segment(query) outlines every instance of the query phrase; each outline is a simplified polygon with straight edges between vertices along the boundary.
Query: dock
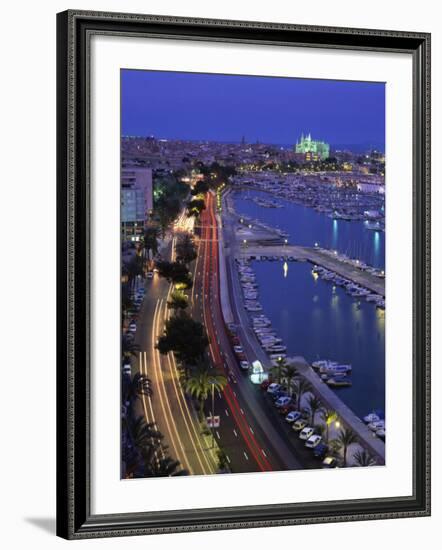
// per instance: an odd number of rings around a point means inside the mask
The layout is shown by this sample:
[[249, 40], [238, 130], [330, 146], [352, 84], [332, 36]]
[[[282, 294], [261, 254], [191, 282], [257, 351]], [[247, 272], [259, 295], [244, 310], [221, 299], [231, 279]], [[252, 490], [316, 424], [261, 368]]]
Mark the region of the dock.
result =
[[284, 259], [291, 257], [296, 261], [307, 261], [314, 265], [323, 267], [338, 274], [340, 276], [356, 283], [372, 292], [385, 297], [385, 279], [376, 276], [342, 260], [339, 256], [334, 257], [329, 251], [313, 247], [305, 247], [287, 244], [283, 246], [263, 245], [247, 241], [237, 252], [237, 259], [254, 259], [272, 256]]

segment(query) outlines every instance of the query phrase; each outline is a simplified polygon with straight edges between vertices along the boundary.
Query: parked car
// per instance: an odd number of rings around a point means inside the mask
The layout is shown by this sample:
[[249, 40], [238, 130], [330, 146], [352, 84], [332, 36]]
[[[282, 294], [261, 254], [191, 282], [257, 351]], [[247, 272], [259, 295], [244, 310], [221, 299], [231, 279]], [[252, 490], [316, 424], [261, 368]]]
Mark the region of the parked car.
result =
[[321, 442], [314, 449], [314, 453], [313, 453], [316, 459], [317, 458], [323, 460], [325, 457], [328, 450], [328, 446], [325, 443]]
[[321, 443], [322, 439], [323, 438], [319, 435], [314, 435], [316, 434], [312, 435], [306, 440], [305, 445], [308, 448], [314, 449], [316, 447]]
[[275, 406], [278, 408], [285, 406], [287, 406], [290, 402], [291, 404], [291, 397], [289, 396], [280, 396], [275, 402]]
[[306, 441], [307, 440], [313, 435], [314, 431], [313, 427], [307, 426], [303, 428], [299, 434], [299, 438]]
[[330, 456], [326, 456], [323, 461], [321, 465], [325, 468], [336, 468], [338, 464], [336, 458]]
[[149, 279], [151, 279], [155, 276], [154, 275], [153, 271], [148, 271], [146, 276], [148, 280]]
[[250, 366], [248, 361], [243, 360], [241, 361], [240, 362], [240, 368], [243, 370], [248, 371], [249, 367]]
[[304, 429], [307, 425], [307, 421], [303, 419], [298, 419], [300, 420], [295, 421], [292, 426], [293, 430], [298, 431], [300, 431]]
[[263, 380], [260, 385], [261, 389], [266, 390], [267, 390], [271, 382], [269, 379], [265, 379], [267, 380]]
[[240, 345], [235, 345], [233, 349], [236, 354], [244, 353], [244, 350], [242, 346]]
[[272, 383], [268, 385], [267, 389], [267, 393], [271, 394], [271, 395], [276, 393], [277, 392], [281, 389], [281, 385], [277, 383]]
[[290, 403], [286, 406], [284, 406], [279, 409], [279, 414], [286, 416], [291, 412], [294, 411], [296, 411], [296, 407], [294, 403]]
[[229, 323], [228, 326], [229, 331], [233, 334], [236, 334], [237, 330], [237, 328], [235, 324], [231, 323]]
[[272, 399], [275, 401], [282, 397], [287, 397], [288, 395], [288, 393], [283, 387], [272, 394]]
[[129, 364], [123, 364], [122, 369], [124, 374], [131, 375], [131, 365]]
[[300, 419], [301, 418], [301, 414], [300, 412], [296, 410], [293, 410], [289, 412], [285, 418], [285, 420], [289, 423], [293, 423]]

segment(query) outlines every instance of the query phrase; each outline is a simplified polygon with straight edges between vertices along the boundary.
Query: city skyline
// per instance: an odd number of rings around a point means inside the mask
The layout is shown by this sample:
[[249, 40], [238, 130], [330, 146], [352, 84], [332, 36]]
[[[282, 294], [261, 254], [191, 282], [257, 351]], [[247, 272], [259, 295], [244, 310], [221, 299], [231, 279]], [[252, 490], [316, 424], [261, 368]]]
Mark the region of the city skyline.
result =
[[320, 140], [328, 142], [334, 147], [350, 146], [385, 149], [385, 85], [381, 83], [232, 75], [132, 70], [124, 69], [121, 73], [121, 92], [122, 98], [121, 135], [144, 136], [152, 135], [160, 139], [197, 141], [240, 142], [243, 137], [247, 143], [259, 142], [287, 146], [294, 145], [302, 133], [310, 133]]

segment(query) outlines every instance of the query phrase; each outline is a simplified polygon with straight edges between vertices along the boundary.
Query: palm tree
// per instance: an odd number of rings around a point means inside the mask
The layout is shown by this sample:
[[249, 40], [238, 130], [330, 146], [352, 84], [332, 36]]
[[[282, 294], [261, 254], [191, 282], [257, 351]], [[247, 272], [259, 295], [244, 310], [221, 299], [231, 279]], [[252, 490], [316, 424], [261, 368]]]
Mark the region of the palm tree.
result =
[[347, 451], [349, 446], [357, 441], [356, 434], [349, 428], [341, 428], [338, 437], [338, 441], [342, 444], [343, 452], [343, 466], [346, 467], [347, 465]]
[[296, 403], [296, 407], [299, 411], [300, 410], [301, 400], [303, 395], [308, 392], [311, 391], [312, 387], [310, 383], [307, 379], [303, 378], [301, 378], [295, 382], [295, 392], [297, 396]]
[[156, 255], [158, 251], [158, 243], [159, 231], [157, 225], [150, 225], [144, 230], [143, 246], [145, 258], [149, 259], [149, 252], [152, 251], [152, 256]]
[[188, 306], [188, 300], [185, 294], [181, 291], [174, 291], [171, 295], [171, 299], [167, 303], [168, 308], [172, 309], [176, 312], [179, 310], [183, 310], [187, 308]]
[[362, 467], [373, 466], [377, 464], [376, 460], [367, 450], [363, 449], [364, 450], [359, 450], [355, 453], [353, 454], [353, 458], [355, 461], [355, 465], [358, 466]]
[[331, 409], [323, 409], [321, 412], [321, 416], [325, 423], [326, 427], [326, 440], [328, 444], [329, 438], [329, 428], [332, 423], [336, 421], [338, 417], [337, 412]]
[[271, 372], [272, 379], [276, 381], [277, 383], [281, 383], [282, 375], [282, 374], [284, 370], [287, 366], [285, 359], [283, 357], [280, 357], [276, 360], [276, 364], [272, 367]]
[[329, 454], [330, 454], [335, 457], [340, 459], [340, 454], [342, 447], [342, 443], [337, 439], [333, 439], [329, 441], [328, 442], [329, 450]]
[[314, 426], [316, 413], [321, 411], [323, 410], [323, 406], [322, 402], [319, 398], [312, 394], [310, 394], [307, 398], [307, 404], [310, 410], [310, 421], [312, 426]]
[[185, 384], [185, 388], [188, 393], [199, 401], [199, 413], [201, 421], [204, 417], [204, 405], [211, 391], [213, 395], [214, 389], [222, 391], [227, 384], [227, 379], [222, 375], [211, 374], [206, 370], [198, 369], [195, 374], [190, 377]]
[[292, 382], [299, 378], [300, 374], [297, 368], [294, 364], [288, 364], [283, 367], [282, 375], [285, 380], [286, 380], [290, 397], [293, 393]]
[[142, 416], [135, 418], [132, 424], [131, 429], [131, 433], [133, 442], [136, 447], [142, 452], [145, 447], [154, 446], [159, 444], [163, 438], [163, 435], [156, 429], [154, 424], [147, 424]]
[[188, 475], [187, 470], [182, 469], [178, 469], [180, 462], [175, 460], [168, 456], [167, 456], [158, 460], [152, 459], [148, 461], [145, 461], [144, 477], [172, 477], [179, 476]]

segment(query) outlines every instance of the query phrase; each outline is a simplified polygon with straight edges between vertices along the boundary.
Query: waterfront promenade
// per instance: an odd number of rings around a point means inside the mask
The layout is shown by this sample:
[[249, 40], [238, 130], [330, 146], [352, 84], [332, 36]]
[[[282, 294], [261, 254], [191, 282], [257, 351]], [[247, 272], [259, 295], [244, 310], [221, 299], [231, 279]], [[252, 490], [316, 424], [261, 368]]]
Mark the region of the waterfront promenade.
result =
[[378, 458], [381, 462], [385, 462], [385, 443], [375, 436], [375, 434], [368, 427], [327, 385], [313, 370], [303, 357], [292, 357], [285, 360], [289, 363], [295, 364], [298, 370], [310, 383], [314, 389], [314, 392], [328, 409], [335, 410], [344, 424], [353, 430], [358, 437], [361, 445]]

